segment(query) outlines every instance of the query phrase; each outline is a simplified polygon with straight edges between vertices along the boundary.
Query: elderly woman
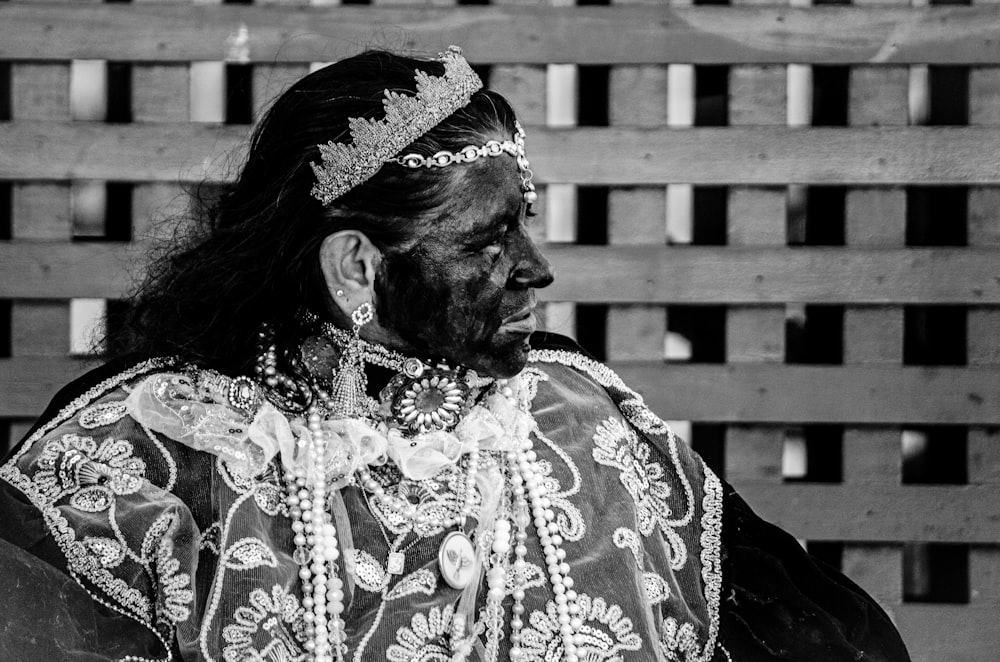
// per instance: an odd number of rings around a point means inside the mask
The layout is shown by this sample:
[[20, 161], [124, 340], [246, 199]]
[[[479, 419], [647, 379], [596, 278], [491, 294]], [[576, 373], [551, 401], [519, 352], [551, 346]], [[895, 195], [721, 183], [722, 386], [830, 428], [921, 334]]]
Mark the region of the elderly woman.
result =
[[190, 238], [161, 257], [132, 301], [120, 334], [111, 339], [115, 360], [65, 388], [1, 467], [7, 628], [0, 647], [3, 659], [268, 661], [467, 660], [899, 661], [909, 658], [883, 610], [849, 580], [810, 558], [789, 535], [761, 521], [616, 375], [564, 338], [535, 332], [535, 293], [554, 277], [525, 230], [536, 201], [523, 130], [506, 100], [487, 89], [455, 48], [431, 61], [367, 51], [303, 78], [277, 100], [257, 129], [241, 175]]

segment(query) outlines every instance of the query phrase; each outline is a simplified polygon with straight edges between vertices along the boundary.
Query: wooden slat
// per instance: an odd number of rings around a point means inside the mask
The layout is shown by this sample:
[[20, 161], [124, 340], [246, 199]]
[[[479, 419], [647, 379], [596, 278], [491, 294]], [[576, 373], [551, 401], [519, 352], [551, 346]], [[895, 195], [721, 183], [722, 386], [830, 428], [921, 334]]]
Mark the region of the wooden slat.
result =
[[[1000, 423], [1000, 368], [931, 368], [871, 366], [828, 367], [772, 364], [688, 365], [632, 362], [611, 364], [628, 384], [642, 392], [652, 408], [665, 419], [741, 423], [799, 423], [804, 422], [872, 424], [962, 424], [995, 425]], [[0, 360], [0, 418], [36, 415], [60, 387], [81, 373], [81, 364], [71, 359], [34, 359]]]
[[994, 542], [1000, 535], [1000, 486], [943, 486], [931, 485], [909, 486], [871, 484], [862, 489], [852, 485], [795, 483], [775, 485], [765, 480], [737, 480], [732, 485], [761, 517], [782, 527], [796, 537], [810, 540], [896, 542], [917, 540], [931, 542]]
[[[1000, 142], [1000, 127], [908, 127], [792, 129], [777, 127], [698, 128], [682, 130], [634, 127], [553, 129], [528, 127], [532, 164], [538, 182], [617, 185], [660, 184], [682, 181], [694, 184], [740, 184], [757, 185], [801, 183], [874, 185], [885, 184], [1000, 184], [1000, 170], [994, 146]], [[246, 136], [246, 128], [183, 124], [109, 125], [97, 123], [14, 122], [0, 124], [0, 179], [43, 179], [88, 178], [128, 181], [182, 181], [222, 180], [233, 173], [226, 165], [237, 161]]]
[[[766, 306], [732, 306], [726, 312], [726, 360], [732, 364], [781, 364], [785, 359], [785, 305], [781, 304]], [[729, 191], [727, 230], [728, 244], [733, 247], [780, 247], [786, 244], [786, 193], [784, 189], [763, 189], [732, 187]], [[784, 67], [763, 67], [745, 66], [732, 69], [732, 86], [729, 91], [730, 122], [733, 127], [781, 126], [785, 120], [784, 102], [786, 89]], [[729, 425], [725, 435], [725, 475], [730, 480], [757, 480], [776, 485], [782, 482], [782, 459], [785, 435], [785, 426], [763, 426]]]
[[902, 636], [909, 648], [913, 662], [995, 662], [1000, 645], [1000, 629], [996, 625], [996, 610], [994, 606], [904, 604], [894, 609], [894, 618]]
[[[609, 73], [609, 121], [611, 125], [638, 126], [653, 126], [665, 124], [667, 120], [667, 67], [640, 67], [615, 67]], [[666, 241], [666, 215], [667, 193], [664, 187], [611, 189], [608, 194], [608, 243], [614, 245], [664, 245]], [[663, 357], [666, 332], [666, 312], [662, 306], [633, 305], [609, 307], [607, 321], [607, 359], [612, 360], [655, 360]]]
[[[967, 315], [967, 358], [970, 366], [1000, 366], [1000, 307], [969, 307]], [[968, 209], [968, 244], [972, 246], [997, 250], [1000, 246], [1000, 188], [973, 188], [969, 190]], [[971, 547], [969, 551], [969, 571], [970, 603], [991, 606], [995, 611], [1000, 603], [1000, 535], [991, 546]], [[968, 433], [968, 483], [979, 485], [1000, 486], [1000, 428], [971, 427]], [[970, 123], [980, 125], [1000, 125], [1000, 111], [996, 108], [1000, 102], [1000, 67], [970, 70]], [[1000, 642], [995, 642], [995, 648], [1000, 648]]]
[[[924, 248], [919, 249], [751, 248], [631, 246], [599, 247], [551, 244], [541, 248], [558, 272], [555, 284], [539, 293], [544, 300], [601, 303], [702, 303], [761, 304], [783, 302], [868, 304], [939, 303], [1000, 304], [1000, 283], [996, 282], [997, 268], [996, 251], [989, 249]], [[17, 298], [119, 297], [131, 283], [125, 270], [141, 274], [141, 245], [20, 242], [0, 242], [0, 297]], [[778, 346], [765, 351], [777, 355]]]
[[[392, 25], [388, 38], [394, 48], [442, 48], [450, 43], [464, 44], [475, 61], [495, 63], [546, 63], [551, 62], [628, 64], [679, 62], [696, 63], [873, 63], [990, 64], [1000, 60], [1000, 16], [988, 7], [872, 8], [836, 7], [821, 11], [776, 7], [670, 7], [638, 4], [626, 7], [584, 7], [504, 6], [467, 8], [419, 7], [322, 7], [161, 5], [81, 7], [71, 2], [28, 7], [0, 4], [0, 59], [32, 60], [110, 58], [137, 61], [220, 60], [226, 54], [226, 40], [236, 25], [247, 24], [252, 40], [251, 58], [258, 62], [294, 62], [329, 61], [350, 55], [379, 36], [373, 25]], [[517, 25], [519, 39], [510, 39], [510, 25]]]

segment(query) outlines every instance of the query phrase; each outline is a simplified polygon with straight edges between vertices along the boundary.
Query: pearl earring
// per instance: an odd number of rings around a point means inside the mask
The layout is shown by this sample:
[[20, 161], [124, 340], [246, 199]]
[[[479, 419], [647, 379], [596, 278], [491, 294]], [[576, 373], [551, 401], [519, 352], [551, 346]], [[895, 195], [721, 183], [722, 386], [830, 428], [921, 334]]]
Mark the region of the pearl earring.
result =
[[345, 296], [345, 292], [341, 289], [339, 289], [335, 291], [335, 296], [341, 298]]

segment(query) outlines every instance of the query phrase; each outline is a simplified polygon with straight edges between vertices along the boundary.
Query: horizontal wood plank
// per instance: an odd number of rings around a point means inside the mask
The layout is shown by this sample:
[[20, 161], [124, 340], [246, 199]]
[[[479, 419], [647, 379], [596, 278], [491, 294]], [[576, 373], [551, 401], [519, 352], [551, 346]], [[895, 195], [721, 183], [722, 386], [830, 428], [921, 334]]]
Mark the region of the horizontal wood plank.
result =
[[[677, 129], [625, 127], [556, 129], [537, 127], [528, 128], [528, 149], [538, 182], [601, 185], [662, 184], [672, 183], [760, 185], [798, 183], [873, 185], [886, 184], [1000, 184], [1000, 168], [995, 147], [1000, 141], [1000, 126], [980, 127], [884, 127], [828, 128], [746, 127]], [[101, 179], [123, 181], [222, 181], [234, 176], [249, 134], [249, 128], [186, 123], [130, 124], [25, 121], [0, 124], [0, 179]]]
[[[798, 423], [802, 422], [868, 424], [1000, 424], [1000, 367], [934, 368], [879, 366], [812, 366], [768, 364], [698, 365], [646, 362], [611, 363], [628, 384], [643, 393], [650, 407], [665, 419], [741, 423]], [[29, 417], [38, 414], [58, 388], [80, 374], [85, 364], [70, 358], [36, 358], [0, 360], [0, 417]]]
[[1000, 629], [997, 625], [996, 605], [975, 605], [917, 604], [910, 603], [890, 607], [898, 629], [912, 656], [912, 662], [995, 662], [1000, 644]]
[[[470, 58], [479, 63], [522, 64], [558, 62], [587, 64], [702, 63], [781, 63], [854, 64], [869, 63], [992, 64], [1000, 59], [1000, 14], [988, 7], [825, 7], [821, 9], [778, 7], [669, 7], [659, 3], [611, 7], [502, 6], [469, 8], [419, 7], [342, 7], [205, 5], [197, 3], [85, 6], [70, 1], [28, 5], [0, 3], [0, 59], [27, 60], [110, 59], [132, 61], [222, 60], [227, 54], [227, 38], [243, 24], [249, 29], [251, 61], [264, 63], [330, 61], [352, 55], [365, 46], [400, 50], [425, 49], [433, 53], [452, 43], [464, 45]], [[510, 39], [512, 24], [517, 26], [518, 39]]]
[[[1000, 268], [994, 248], [851, 248], [588, 246], [550, 244], [541, 248], [557, 271], [555, 284], [539, 293], [543, 300], [594, 303], [700, 303], [753, 304], [763, 303], [936, 304], [1000, 304]], [[143, 271], [143, 244], [28, 242], [0, 242], [0, 298], [120, 297]]]
[[811, 540], [883, 542], [898, 541], [993, 543], [1000, 540], [1000, 488], [993, 486], [890, 485], [876, 481], [862, 485], [789, 483], [777, 484], [761, 481], [734, 481], [733, 487], [761, 517], [782, 527], [797, 538]]

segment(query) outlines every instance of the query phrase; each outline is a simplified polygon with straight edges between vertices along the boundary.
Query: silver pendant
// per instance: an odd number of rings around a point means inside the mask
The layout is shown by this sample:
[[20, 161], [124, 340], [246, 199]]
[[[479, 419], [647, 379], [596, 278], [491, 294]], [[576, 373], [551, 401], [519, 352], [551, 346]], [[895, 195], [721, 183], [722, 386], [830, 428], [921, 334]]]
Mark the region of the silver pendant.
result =
[[453, 531], [445, 536], [440, 546], [438, 561], [440, 573], [448, 585], [455, 589], [464, 589], [472, 581], [475, 563], [475, 549], [468, 535], [461, 531]]
[[387, 563], [387, 573], [394, 575], [399, 575], [403, 573], [405, 562], [405, 555], [401, 552], [392, 552], [388, 554]]

